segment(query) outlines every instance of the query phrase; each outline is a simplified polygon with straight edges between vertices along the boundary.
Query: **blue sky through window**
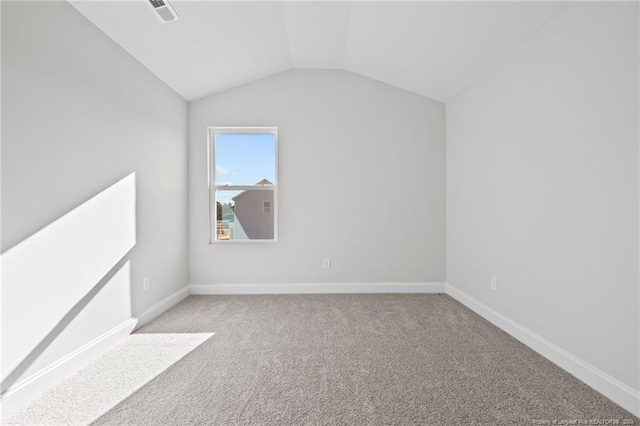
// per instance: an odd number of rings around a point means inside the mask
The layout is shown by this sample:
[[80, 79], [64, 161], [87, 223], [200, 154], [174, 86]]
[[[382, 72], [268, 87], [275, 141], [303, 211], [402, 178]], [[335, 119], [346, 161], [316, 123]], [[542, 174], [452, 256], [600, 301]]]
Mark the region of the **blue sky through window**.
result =
[[[216, 169], [215, 180], [216, 185], [253, 185], [265, 179], [275, 184], [275, 136], [271, 134], [217, 134], [215, 144], [215, 165]], [[223, 203], [230, 202], [232, 197], [239, 193], [236, 191], [218, 191], [217, 201]]]

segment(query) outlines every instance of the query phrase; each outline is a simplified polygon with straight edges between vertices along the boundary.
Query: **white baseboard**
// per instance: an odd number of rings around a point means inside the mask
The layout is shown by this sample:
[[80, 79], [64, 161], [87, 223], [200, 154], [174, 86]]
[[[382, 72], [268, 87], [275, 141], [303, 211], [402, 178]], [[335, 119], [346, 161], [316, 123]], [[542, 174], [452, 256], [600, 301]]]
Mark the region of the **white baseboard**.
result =
[[565, 350], [489, 307], [462, 291], [447, 283], [446, 288], [446, 293], [473, 311], [557, 365], [636, 416], [640, 416], [640, 393], [629, 386]]
[[137, 329], [145, 325], [190, 295], [190, 291], [189, 286], [186, 286], [181, 289], [166, 297], [141, 313], [137, 316], [138, 322]]
[[444, 293], [446, 289], [445, 283], [439, 282], [322, 282], [320, 283], [290, 283], [238, 284], [193, 284], [189, 285], [190, 294], [197, 295], [228, 295], [251, 294], [351, 294], [382, 293]]
[[16, 384], [0, 395], [0, 417], [5, 418], [30, 401], [44, 391], [80, 369], [91, 360], [114, 346], [132, 332], [137, 322], [136, 318], [132, 318], [67, 355], [39, 372]]

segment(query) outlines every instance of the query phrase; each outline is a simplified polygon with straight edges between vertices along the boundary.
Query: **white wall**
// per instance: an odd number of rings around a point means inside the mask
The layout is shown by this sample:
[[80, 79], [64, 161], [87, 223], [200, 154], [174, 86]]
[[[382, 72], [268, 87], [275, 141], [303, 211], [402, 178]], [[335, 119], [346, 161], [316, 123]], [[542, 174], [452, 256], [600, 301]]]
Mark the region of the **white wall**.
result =
[[[639, 389], [639, 329], [638, 222], [639, 216], [638, 153], [638, 5], [633, 3], [575, 3], [517, 49], [505, 62], [447, 103], [447, 282], [635, 389]], [[498, 275], [497, 292], [489, 288], [490, 275]]]
[[[1, 334], [2, 338], [1, 353], [2, 391], [22, 377], [46, 367], [53, 349], [64, 350], [67, 346], [76, 347], [71, 341], [90, 341], [131, 318], [129, 268], [124, 265], [126, 255], [136, 244], [135, 174], [133, 173], [3, 253], [0, 258], [2, 263]], [[106, 306], [110, 307], [108, 313], [103, 312]]]
[[[187, 165], [187, 103], [104, 34], [66, 2], [10, 2], [2, 1], [2, 251], [7, 253], [29, 237], [131, 173], [136, 172], [136, 244], [130, 256], [130, 289], [112, 288], [129, 282], [121, 273], [115, 276], [24, 374], [45, 366], [120, 323], [123, 318], [123, 308], [135, 316], [164, 297], [187, 284], [188, 268]], [[29, 288], [34, 301], [43, 296], [45, 287], [51, 283], [39, 280]], [[48, 300], [50, 304], [68, 303], [68, 291], [60, 284], [56, 296]], [[150, 291], [142, 292], [142, 278], [148, 274], [152, 277]], [[37, 302], [23, 307], [37, 317]], [[33, 259], [33, 268], [39, 268], [39, 260]], [[58, 318], [49, 318], [53, 328]], [[128, 265], [122, 271], [129, 273]]]
[[[445, 187], [444, 104], [346, 71], [328, 70], [292, 70], [254, 83], [194, 101], [190, 105], [190, 281], [195, 284], [234, 283], [445, 281]], [[207, 126], [279, 126], [279, 242], [275, 244], [208, 245]], [[322, 257], [332, 257], [332, 269], [322, 269]]]

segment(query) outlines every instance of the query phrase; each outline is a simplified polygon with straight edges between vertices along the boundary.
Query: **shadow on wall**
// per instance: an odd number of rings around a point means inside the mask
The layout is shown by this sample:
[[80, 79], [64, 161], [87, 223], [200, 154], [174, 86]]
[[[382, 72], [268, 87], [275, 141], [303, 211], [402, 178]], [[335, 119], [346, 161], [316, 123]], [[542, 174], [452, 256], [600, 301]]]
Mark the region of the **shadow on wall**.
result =
[[[50, 363], [56, 360], [38, 360], [49, 346], [56, 346], [53, 355], [64, 356], [76, 349], [82, 338], [96, 338], [110, 322], [91, 321], [84, 310], [109, 282], [119, 283], [117, 292], [110, 290], [109, 296], [103, 300], [95, 318], [105, 317], [115, 321], [122, 321], [131, 317], [130, 287], [128, 254], [136, 243], [136, 210], [135, 173], [132, 173], [0, 255], [2, 284], [1, 319], [2, 393], [7, 392], [37, 361]], [[76, 336], [66, 340], [67, 348], [55, 341], [75, 319], [79, 319], [73, 325]]]

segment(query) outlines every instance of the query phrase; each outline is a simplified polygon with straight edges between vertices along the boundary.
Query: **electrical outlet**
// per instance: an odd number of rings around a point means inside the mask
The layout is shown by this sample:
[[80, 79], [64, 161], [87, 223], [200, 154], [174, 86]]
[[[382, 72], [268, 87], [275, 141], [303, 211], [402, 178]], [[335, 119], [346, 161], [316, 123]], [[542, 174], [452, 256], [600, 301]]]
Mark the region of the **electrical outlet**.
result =
[[496, 291], [497, 289], [497, 276], [493, 275], [492, 274], [490, 281], [490, 286], [492, 290]]
[[323, 267], [324, 269], [328, 269], [331, 268], [331, 259], [329, 258], [323, 258]]
[[143, 291], [147, 291], [150, 287], [150, 285], [151, 281], [150, 276], [145, 276], [143, 279]]

